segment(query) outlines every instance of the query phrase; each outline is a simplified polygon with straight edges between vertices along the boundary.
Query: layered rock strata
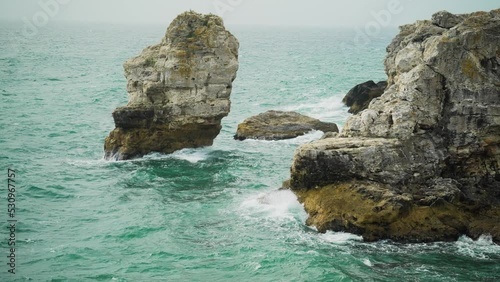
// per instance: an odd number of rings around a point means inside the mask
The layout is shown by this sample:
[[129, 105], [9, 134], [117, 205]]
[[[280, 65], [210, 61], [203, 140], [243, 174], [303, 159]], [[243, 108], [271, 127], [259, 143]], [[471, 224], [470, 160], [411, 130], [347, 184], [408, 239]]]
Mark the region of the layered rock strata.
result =
[[483, 234], [490, 234], [495, 242], [500, 242], [500, 10], [462, 15], [454, 15], [447, 12], [438, 12], [430, 20], [402, 26], [400, 32], [388, 46], [385, 67], [388, 78], [388, 87], [382, 95], [372, 101], [367, 109], [348, 119], [340, 135], [302, 146], [297, 150], [291, 169], [291, 178], [288, 185], [295, 191], [310, 216], [307, 222], [321, 230], [347, 231], [362, 235], [367, 240], [390, 239], [405, 242], [424, 242], [442, 240], [455, 240], [463, 234], [476, 238]]
[[334, 123], [325, 122], [294, 112], [288, 112], [271, 110], [249, 118], [238, 125], [237, 134], [233, 137], [238, 140], [252, 139], [269, 140], [279, 140], [295, 138], [305, 134], [313, 130], [317, 130], [325, 132], [338, 132], [338, 126]]
[[124, 65], [129, 101], [126, 106], [117, 108], [113, 113], [116, 128], [106, 138], [104, 147], [106, 159], [116, 159], [120, 160], [140, 157], [151, 152], [170, 153], [183, 148], [192, 148], [211, 145], [221, 129], [221, 119], [229, 114], [230, 108], [230, 96], [232, 87], [238, 68], [238, 41], [224, 26], [221, 18], [214, 15], [203, 15], [192, 12], [187, 12], [178, 16], [169, 26], [165, 36], [160, 43], [146, 48], [139, 56], [129, 59]]

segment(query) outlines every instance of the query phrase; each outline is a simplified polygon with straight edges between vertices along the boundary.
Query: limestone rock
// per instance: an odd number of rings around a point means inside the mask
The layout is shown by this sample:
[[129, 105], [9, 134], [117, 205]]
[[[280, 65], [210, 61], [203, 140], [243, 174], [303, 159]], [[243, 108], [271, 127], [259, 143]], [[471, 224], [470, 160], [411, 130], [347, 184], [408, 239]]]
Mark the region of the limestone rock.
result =
[[461, 15], [455, 15], [446, 11], [440, 11], [442, 12], [435, 13], [432, 17], [432, 24], [444, 28], [449, 29], [457, 25], [463, 21], [465, 16]]
[[252, 139], [271, 140], [281, 140], [294, 138], [305, 134], [312, 130], [319, 130], [325, 132], [338, 132], [338, 126], [334, 123], [322, 122], [319, 120], [294, 112], [275, 111], [271, 110], [249, 118], [242, 123], [238, 125], [237, 134], [233, 137], [238, 140]]
[[238, 52], [239, 44], [236, 38], [225, 29], [221, 18], [214, 15], [203, 15], [193, 12], [186, 12], [174, 19], [160, 43], [146, 48], [139, 56], [129, 59], [124, 65], [129, 101], [127, 105], [116, 109], [113, 114], [116, 127], [105, 140], [105, 159], [128, 159], [142, 156], [151, 152], [169, 153], [184, 148], [191, 148], [211, 145], [221, 129], [221, 119], [229, 114], [230, 108], [230, 95], [238, 67]]
[[339, 133], [337, 132], [325, 132], [321, 138], [320, 139], [320, 140], [325, 139], [331, 138], [335, 138], [337, 137]]
[[356, 114], [363, 110], [365, 110], [373, 99], [378, 97], [382, 95], [387, 86], [387, 81], [381, 81], [376, 83], [371, 80], [366, 82], [359, 84], [352, 88], [343, 99], [343, 103], [350, 108], [348, 112], [354, 114]]
[[330, 230], [351, 232], [363, 235], [366, 240], [391, 239], [404, 242], [454, 240], [464, 233], [475, 239], [482, 234], [491, 234], [495, 242], [500, 243], [500, 131], [500, 10], [456, 16], [443, 12], [434, 15], [432, 21], [422, 21], [404, 26], [388, 47], [385, 65], [389, 85], [382, 95], [371, 102], [366, 110], [350, 117], [338, 137], [325, 139], [301, 146], [296, 152], [291, 169], [291, 178], [288, 184], [299, 196], [310, 216], [308, 223], [317, 226], [320, 231]]

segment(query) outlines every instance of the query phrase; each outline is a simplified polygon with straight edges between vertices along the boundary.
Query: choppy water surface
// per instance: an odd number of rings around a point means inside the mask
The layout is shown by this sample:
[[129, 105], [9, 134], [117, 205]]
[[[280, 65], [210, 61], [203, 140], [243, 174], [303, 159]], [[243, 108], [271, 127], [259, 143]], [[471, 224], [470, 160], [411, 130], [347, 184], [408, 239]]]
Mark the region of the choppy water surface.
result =
[[[315, 132], [293, 140], [272, 142], [252, 141], [236, 142], [232, 138], [238, 123], [247, 117], [270, 109], [293, 110], [342, 125], [348, 115], [341, 103], [342, 97], [353, 85], [371, 79], [385, 79], [382, 63], [386, 46], [396, 31], [391, 29], [368, 45], [352, 45], [351, 30], [262, 28], [240, 27], [231, 28], [240, 41], [240, 69], [234, 85], [232, 112], [223, 122], [223, 130], [212, 148], [182, 150], [171, 155], [151, 154], [143, 159], [123, 162], [103, 161], [103, 140], [113, 127], [111, 110], [127, 101], [122, 63], [148, 45], [158, 42], [166, 29], [162, 26], [51, 25], [45, 28], [34, 38], [23, 38], [18, 26], [2, 22], [0, 32], [0, 162], [2, 170], [16, 169], [18, 184], [17, 275], [8, 275], [6, 263], [7, 216], [2, 212], [0, 281], [148, 281], [153, 280], [182, 281], [500, 281], [500, 249], [487, 235], [475, 242], [465, 237], [454, 243], [415, 244], [405, 245], [388, 242], [364, 243], [358, 236], [341, 233], [320, 234], [305, 225], [306, 214], [291, 192], [277, 190], [288, 176], [293, 153], [297, 146], [320, 137], [322, 132]], [[2, 201], [6, 208], [6, 194], [2, 192]]]

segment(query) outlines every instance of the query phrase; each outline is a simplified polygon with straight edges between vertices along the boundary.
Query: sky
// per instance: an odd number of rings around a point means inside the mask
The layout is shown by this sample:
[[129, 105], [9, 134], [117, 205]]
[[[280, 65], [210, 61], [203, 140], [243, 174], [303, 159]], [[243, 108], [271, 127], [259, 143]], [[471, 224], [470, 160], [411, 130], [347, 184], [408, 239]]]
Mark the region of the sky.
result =
[[349, 27], [358, 26], [363, 27], [375, 22], [382, 26], [397, 26], [421, 19], [429, 19], [433, 13], [442, 10], [447, 10], [454, 13], [466, 13], [481, 10], [487, 11], [500, 8], [500, 0], [0, 0], [0, 18], [24, 23], [43, 24], [48, 21], [64, 21], [145, 24], [152, 23], [169, 24], [176, 15], [188, 10], [192, 10], [202, 13], [213, 13], [222, 16], [227, 25], [300, 26], [342, 26]]

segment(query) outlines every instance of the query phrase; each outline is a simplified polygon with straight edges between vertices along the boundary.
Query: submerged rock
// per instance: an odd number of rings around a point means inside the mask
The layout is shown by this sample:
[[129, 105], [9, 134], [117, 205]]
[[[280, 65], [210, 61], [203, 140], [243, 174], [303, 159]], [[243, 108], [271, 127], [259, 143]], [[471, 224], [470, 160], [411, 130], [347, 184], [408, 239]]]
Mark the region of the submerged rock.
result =
[[387, 86], [387, 81], [381, 81], [377, 83], [371, 80], [366, 82], [359, 84], [352, 88], [343, 99], [343, 103], [350, 108], [348, 112], [354, 114], [356, 114], [366, 109], [371, 101], [376, 98], [382, 95]]
[[310, 216], [307, 222], [321, 230], [346, 231], [362, 235], [365, 240], [390, 239], [405, 242], [423, 242], [455, 239], [464, 234], [476, 239], [482, 234], [491, 234], [494, 241], [500, 243], [500, 10], [455, 16], [442, 12], [433, 16], [433, 21], [422, 21], [404, 26], [389, 46], [385, 64], [389, 84], [385, 92], [370, 103], [367, 109], [349, 118], [339, 136], [304, 145], [297, 150], [291, 169], [291, 178], [287, 185], [297, 194]]
[[230, 95], [238, 67], [238, 52], [239, 44], [236, 38], [225, 29], [221, 18], [214, 15], [203, 15], [192, 12], [187, 12], [178, 16], [170, 25], [161, 43], [148, 47], [138, 56], [128, 60], [124, 65], [129, 101], [127, 105], [116, 109], [113, 114], [116, 127], [106, 139], [104, 147], [106, 159], [128, 159], [142, 156], [151, 152], [171, 153], [180, 149], [212, 145], [214, 139], [221, 131], [221, 119], [229, 114], [230, 108]]
[[313, 130], [319, 130], [325, 132], [338, 132], [338, 126], [334, 123], [322, 122], [322, 121], [294, 112], [276, 111], [272, 110], [249, 118], [242, 123], [238, 125], [237, 134], [233, 137], [238, 140], [252, 139], [271, 140], [279, 140], [295, 138], [305, 134]]

